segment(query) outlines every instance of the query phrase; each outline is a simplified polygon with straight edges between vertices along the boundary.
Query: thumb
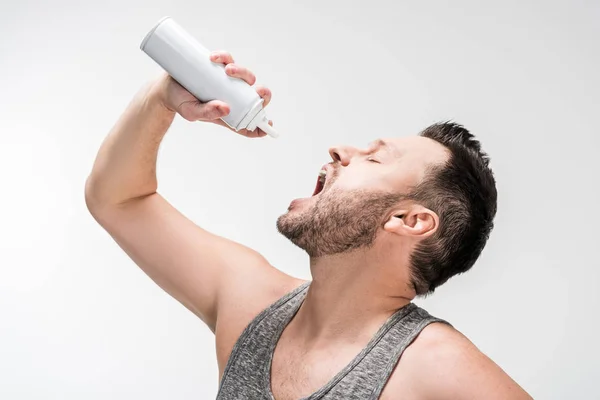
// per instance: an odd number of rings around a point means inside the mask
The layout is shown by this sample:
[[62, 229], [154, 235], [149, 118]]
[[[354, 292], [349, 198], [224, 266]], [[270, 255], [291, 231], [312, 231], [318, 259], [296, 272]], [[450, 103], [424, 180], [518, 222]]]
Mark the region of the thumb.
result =
[[230, 110], [229, 106], [225, 102], [217, 100], [213, 100], [206, 103], [202, 103], [198, 101], [187, 101], [181, 104], [179, 108], [180, 115], [187, 120], [192, 121], [202, 120], [209, 121], [221, 118], [229, 114]]

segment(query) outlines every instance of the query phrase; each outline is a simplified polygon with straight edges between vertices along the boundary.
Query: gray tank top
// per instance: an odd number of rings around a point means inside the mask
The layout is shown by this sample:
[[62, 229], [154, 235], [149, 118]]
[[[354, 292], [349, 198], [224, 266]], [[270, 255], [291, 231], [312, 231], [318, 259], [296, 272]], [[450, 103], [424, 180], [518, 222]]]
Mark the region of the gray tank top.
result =
[[[405, 349], [427, 325], [433, 322], [446, 322], [431, 316], [424, 310], [410, 302], [391, 316], [372, 338], [364, 349], [344, 368], [319, 390], [304, 399], [350, 400], [377, 399]], [[242, 333], [233, 348], [222, 377], [217, 399], [227, 400], [248, 399], [274, 400], [271, 390], [270, 378], [272, 357], [277, 343], [284, 329], [301, 306], [311, 282], [306, 282], [278, 300], [255, 317]]]

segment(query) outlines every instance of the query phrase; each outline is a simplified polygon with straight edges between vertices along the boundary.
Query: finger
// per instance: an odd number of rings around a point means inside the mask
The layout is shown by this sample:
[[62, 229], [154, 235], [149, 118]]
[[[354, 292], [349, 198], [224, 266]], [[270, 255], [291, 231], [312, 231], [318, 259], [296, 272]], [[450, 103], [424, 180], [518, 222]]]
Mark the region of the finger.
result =
[[210, 60], [214, 62], [222, 63], [226, 65], [232, 63], [234, 63], [234, 60], [232, 56], [229, 52], [221, 50], [217, 51], [215, 51], [210, 54]]
[[244, 67], [234, 64], [228, 64], [225, 68], [225, 72], [230, 76], [242, 79], [252, 86], [256, 81], [256, 77], [251, 71]]
[[258, 128], [251, 132], [251, 136], [249, 137], [256, 138], [265, 137], [267, 134], [263, 131], [260, 129]]
[[229, 114], [230, 110], [229, 106], [225, 102], [214, 100], [206, 103], [202, 103], [195, 101], [184, 102], [180, 107], [180, 114], [186, 119], [191, 121], [202, 120], [215, 120], [223, 117]]
[[226, 116], [230, 113], [230, 109], [229, 105], [224, 102], [216, 100], [205, 103], [197, 103], [198, 116], [196, 120], [215, 120]]
[[258, 85], [256, 87], [256, 91], [263, 100], [263, 108], [267, 106], [270, 103], [272, 95], [271, 90], [266, 87]]
[[254, 138], [263, 137], [267, 135], [263, 131], [258, 128], [256, 128], [256, 129], [252, 131], [245, 129], [243, 129], [237, 132], [239, 134], [246, 137], [250, 138]]
[[[221, 119], [217, 119], [211, 122], [222, 126], [227, 128], [240, 135], [245, 137], [252, 138], [263, 137], [267, 135], [267, 134], [258, 128], [257, 127], [254, 131], [250, 131], [246, 129], [242, 129], [238, 131], [236, 131], [233, 129], [223, 121]], [[270, 122], [268, 123], [272, 125], [272, 121], [268, 121]]]

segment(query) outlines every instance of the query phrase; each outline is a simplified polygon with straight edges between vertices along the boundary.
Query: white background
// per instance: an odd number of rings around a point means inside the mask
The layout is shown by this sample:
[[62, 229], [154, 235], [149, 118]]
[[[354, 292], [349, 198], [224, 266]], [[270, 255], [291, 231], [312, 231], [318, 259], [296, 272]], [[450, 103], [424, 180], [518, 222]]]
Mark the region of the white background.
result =
[[159, 161], [159, 192], [201, 226], [260, 250], [276, 266], [293, 275], [309, 279], [307, 257], [275, 231], [275, 221], [293, 198], [310, 195], [320, 166], [328, 160], [327, 147], [339, 143], [365, 145], [374, 138], [412, 135], [434, 121], [453, 119], [474, 132], [491, 155], [500, 197], [495, 232], [474, 270], [450, 281], [428, 299], [416, 301], [434, 314], [450, 321], [537, 399], [600, 399], [596, 383], [600, 373], [598, 333], [600, 266], [598, 259], [599, 152], [600, 66], [600, 4], [596, 1], [452, 1], [188, 1], [20, 1], [0, 4], [0, 399], [214, 399], [218, 385], [213, 336], [198, 319], [154, 285], [127, 257], [86, 212], [83, 187], [100, 143], [138, 88], [158, 74], [160, 69], [138, 47], [144, 36], [163, 15], [170, 15], [210, 49], [228, 49], [242, 65], [249, 66], [274, 94], [268, 113], [283, 136], [279, 139], [247, 140], [218, 127], [177, 119], [162, 146]]

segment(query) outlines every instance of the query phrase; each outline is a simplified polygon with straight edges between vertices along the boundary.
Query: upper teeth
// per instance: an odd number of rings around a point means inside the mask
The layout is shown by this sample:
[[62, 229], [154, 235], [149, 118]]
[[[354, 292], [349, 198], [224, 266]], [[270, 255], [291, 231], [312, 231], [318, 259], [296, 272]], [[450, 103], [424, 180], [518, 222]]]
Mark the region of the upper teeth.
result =
[[323, 181], [324, 181], [327, 173], [326, 170], [321, 170], [319, 173], [320, 180]]

